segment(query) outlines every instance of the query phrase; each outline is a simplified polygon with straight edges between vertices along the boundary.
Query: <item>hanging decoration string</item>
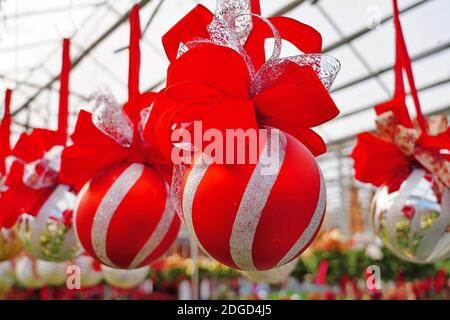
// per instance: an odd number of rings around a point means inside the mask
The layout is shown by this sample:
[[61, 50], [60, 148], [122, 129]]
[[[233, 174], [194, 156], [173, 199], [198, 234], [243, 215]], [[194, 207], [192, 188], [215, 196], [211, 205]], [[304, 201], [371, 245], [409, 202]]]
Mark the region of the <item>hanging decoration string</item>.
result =
[[403, 77], [403, 69], [406, 73], [415, 107], [419, 126], [423, 134], [427, 134], [427, 123], [422, 111], [418, 94], [414, 79], [412, 68], [412, 63], [410, 58], [408, 52], [402, 30], [399, 14], [398, 4], [397, 0], [393, 0], [394, 14], [394, 21], [396, 36], [396, 63], [395, 68], [396, 78], [395, 92], [396, 96], [405, 96], [405, 91]]
[[62, 64], [60, 78], [60, 89], [59, 102], [58, 125], [58, 131], [64, 139], [65, 142], [67, 140], [68, 130], [69, 104], [69, 75], [71, 66], [70, 55], [70, 39], [64, 39], [63, 41]]
[[[128, 96], [128, 100], [130, 104], [138, 103], [140, 93], [139, 90], [139, 84], [140, 62], [140, 44], [139, 44], [141, 36], [139, 10], [139, 6], [134, 6], [130, 13], [130, 32], [129, 55], [129, 63]], [[133, 120], [136, 115], [132, 115]]]
[[0, 128], [0, 140], [1, 148], [6, 151], [10, 151], [11, 147], [10, 146], [10, 130], [11, 122], [10, 105], [11, 101], [12, 91], [11, 89], [7, 89], [5, 93], [5, 103], [3, 120], [1, 121]]

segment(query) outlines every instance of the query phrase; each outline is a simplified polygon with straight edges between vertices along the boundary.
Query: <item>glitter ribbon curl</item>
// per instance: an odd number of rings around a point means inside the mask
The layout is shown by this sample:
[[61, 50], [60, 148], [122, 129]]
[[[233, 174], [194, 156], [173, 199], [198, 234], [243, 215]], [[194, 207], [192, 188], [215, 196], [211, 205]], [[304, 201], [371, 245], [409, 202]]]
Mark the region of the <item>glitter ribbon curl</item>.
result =
[[[160, 115], [157, 122], [144, 130], [144, 136], [152, 135], [157, 132], [158, 136], [168, 138], [156, 142], [168, 159], [173, 147], [169, 137], [174, 127], [191, 123], [196, 120], [202, 121], [204, 131], [210, 128], [222, 130], [240, 128], [245, 130], [251, 128], [256, 129], [265, 126], [275, 127], [289, 133], [305, 144], [315, 156], [321, 154], [327, 150], [323, 140], [310, 128], [324, 123], [337, 116], [339, 112], [328, 92], [340, 68], [340, 64], [336, 59], [321, 54], [322, 43], [321, 34], [311, 27], [286, 17], [264, 18], [259, 15], [259, 1], [227, 1], [221, 0], [218, 4], [214, 15], [205, 7], [198, 5], [163, 36], [163, 45], [171, 64], [168, 69], [166, 90], [155, 100], [154, 109]], [[290, 42], [304, 54], [291, 57], [281, 57], [282, 39]], [[274, 39], [274, 47], [269, 58], [266, 62], [265, 40], [270, 38]]]

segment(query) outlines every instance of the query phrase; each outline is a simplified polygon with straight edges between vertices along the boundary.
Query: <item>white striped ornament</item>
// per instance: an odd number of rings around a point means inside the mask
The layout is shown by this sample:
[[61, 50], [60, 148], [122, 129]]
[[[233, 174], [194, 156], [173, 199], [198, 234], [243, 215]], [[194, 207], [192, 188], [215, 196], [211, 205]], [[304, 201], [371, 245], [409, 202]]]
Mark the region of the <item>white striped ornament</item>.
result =
[[[80, 255], [83, 251], [75, 232], [73, 226], [66, 230], [62, 238], [62, 243], [58, 246], [54, 245], [59, 239], [61, 230], [68, 228], [64, 223], [62, 216], [62, 212], [67, 209], [72, 209], [75, 201], [75, 195], [71, 193], [68, 185], [59, 184], [48, 197], [35, 216], [24, 214], [20, 217], [18, 225], [18, 233], [22, 240], [28, 253], [37, 259], [54, 262], [62, 262], [70, 260]], [[42, 238], [50, 238], [50, 244], [42, 243]], [[53, 246], [58, 248], [57, 251], [54, 249], [48, 249]]]
[[[89, 240], [80, 235], [79, 229], [87, 226], [80, 226], [78, 216], [85, 214], [82, 202], [85, 201], [89, 202], [92, 182], [87, 183], [80, 192], [75, 212], [76, 229], [82, 244], [88, 252], [104, 264], [117, 269], [133, 269], [141, 267], [147, 263], [149, 263], [148, 258], [160, 245], [166, 238], [170, 229], [175, 225], [176, 233], [172, 236], [174, 241], [178, 229], [179, 221], [169, 196], [168, 186], [164, 181], [161, 185], [165, 186], [165, 190], [150, 190], [153, 192], [148, 195], [144, 195], [139, 200], [137, 210], [142, 210], [151, 209], [153, 197], [155, 192], [159, 196], [163, 195], [165, 203], [163, 212], [159, 213], [160, 217], [156, 226], [149, 225], [145, 219], [141, 223], [148, 226], [148, 237], [145, 243], [129, 262], [124, 266], [118, 264], [110, 257], [111, 252], [115, 250], [114, 246], [108, 243], [108, 238], [115, 215], [119, 207], [126, 198], [130, 195], [130, 191], [137, 184], [142, 183], [143, 176], [146, 170], [151, 170], [142, 164], [136, 163], [132, 163], [127, 166], [108, 187], [107, 190], [102, 190], [103, 194], [98, 206], [93, 214], [93, 220], [90, 229]], [[135, 231], [123, 224], [122, 229], [122, 234], [116, 235], [124, 241], [132, 241], [135, 235]], [[88, 250], [85, 242], [89, 242], [93, 250]], [[131, 208], [127, 214], [133, 215], [133, 208]], [[151, 210], [147, 210], [149, 215], [153, 214]], [[167, 250], [171, 243], [165, 249]], [[97, 189], [94, 193], [99, 192]]]
[[[326, 204], [326, 191], [323, 176], [312, 154], [299, 142], [294, 138], [276, 129], [270, 129], [271, 139], [268, 140], [248, 181], [239, 203], [235, 206], [236, 212], [220, 212], [220, 206], [213, 208], [206, 214], [196, 214], [193, 207], [204, 201], [203, 197], [214, 197], [219, 192], [228, 192], [221, 188], [221, 181], [214, 182], [206, 181], [216, 187], [207, 196], [203, 193], [199, 197], [196, 192], [205, 180], [214, 179], [211, 175], [205, 178], [211, 168], [206, 162], [201, 161], [190, 168], [186, 174], [181, 194], [181, 199], [184, 219], [188, 229], [201, 248], [212, 257], [229, 266], [243, 270], [250, 271], [265, 270], [283, 266], [291, 261], [307, 248], [319, 229], [323, 220]], [[312, 181], [317, 189], [317, 193], [312, 195], [308, 201], [316, 201], [309, 206], [314, 209], [308, 212], [304, 211], [300, 202], [292, 202], [292, 198], [287, 198], [283, 205], [298, 208], [298, 214], [307, 217], [308, 222], [306, 227], [295, 231], [296, 239], [277, 261], [270, 266], [262, 268], [257, 267], [260, 261], [255, 261], [254, 247], [256, 239], [257, 231], [263, 219], [271, 219], [275, 221], [283, 219], [282, 212], [267, 212], [265, 209], [269, 203], [273, 206], [271, 195], [286, 192], [292, 192], [292, 190], [283, 190], [283, 186], [277, 185], [281, 169], [286, 170], [286, 157], [291, 157], [298, 162], [298, 166], [302, 166], [302, 160], [307, 165], [305, 170], [313, 170], [316, 175]], [[204, 219], [205, 215], [222, 215], [233, 217], [232, 228], [225, 234], [218, 232], [214, 236], [228, 239], [228, 247], [219, 249], [217, 247], [211, 248], [211, 244], [204, 230], [206, 222], [197, 219]], [[227, 250], [232, 260], [232, 264], [219, 258], [223, 253], [217, 254], [216, 250]], [[265, 235], [268, 241], [277, 236], [277, 225], [273, 226], [274, 233]], [[273, 163], [271, 174], [264, 174], [267, 163]], [[295, 181], [302, 182], [302, 174], [290, 177]], [[267, 152], [269, 140], [273, 142], [271, 152]], [[223, 197], [217, 202], [234, 200]], [[235, 175], [231, 173], [229, 179], [235, 179]], [[230, 166], [214, 164], [212, 166]], [[290, 166], [294, 160], [289, 159]], [[203, 241], [199, 240], [203, 234]], [[222, 174], [219, 179], [224, 179]], [[280, 142], [274, 144], [274, 140]], [[280, 252], [274, 253], [279, 256]]]

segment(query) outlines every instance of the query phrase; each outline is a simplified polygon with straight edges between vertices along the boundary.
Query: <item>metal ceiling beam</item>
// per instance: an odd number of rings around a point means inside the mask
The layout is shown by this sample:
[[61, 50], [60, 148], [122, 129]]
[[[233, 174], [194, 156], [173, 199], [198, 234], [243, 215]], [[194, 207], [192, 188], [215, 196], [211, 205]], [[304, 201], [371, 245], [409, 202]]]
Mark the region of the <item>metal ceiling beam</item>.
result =
[[[40, 89], [42, 87], [39, 84], [27, 81], [20, 81], [7, 77], [3, 75], [0, 75], [0, 79], [4, 79], [4, 80], [9, 82], [13, 82], [16, 87], [23, 86], [36, 89]], [[69, 94], [80, 99], [81, 100], [86, 102], [90, 100], [85, 96], [72, 90], [69, 93]], [[50, 86], [52, 87], [45, 89], [56, 93], [57, 91], [59, 94], [59, 89], [55, 88], [56, 87]]]
[[41, 15], [58, 13], [61, 12], [65, 12], [76, 9], [81, 9], [95, 7], [99, 7], [105, 4], [108, 1], [103, 1], [101, 2], [87, 3], [83, 3], [78, 5], [74, 5], [53, 7], [47, 8], [43, 10], [35, 10], [20, 12], [22, 13], [4, 15], [4, 19], [19, 19], [32, 17]]
[[[364, 107], [353, 111], [345, 113], [337, 117], [336, 120], [340, 120], [349, 117], [353, 116], [371, 109], [376, 105], [385, 102], [383, 101], [379, 101], [381, 102], [370, 104], [372, 105]], [[450, 78], [440, 80], [423, 86], [416, 89], [419, 93], [436, 87], [450, 83]], [[409, 91], [407, 95], [410, 95]]]
[[287, 4], [273, 13], [272, 14], [271, 16], [273, 17], [277, 16], [281, 16], [293, 10], [305, 2], [307, 0], [295, 0]]
[[[344, 33], [336, 22], [331, 15], [329, 15], [327, 11], [318, 3], [315, 4], [317, 8], [324, 17], [330, 24], [341, 38], [344, 36]], [[373, 73], [374, 71], [367, 60], [359, 51], [351, 41], [348, 45], [350, 49], [356, 57], [361, 63], [368, 73]], [[390, 94], [390, 91], [380, 78], [376, 75], [375, 80], [385, 93], [388, 95]]]
[[25, 43], [20, 44], [16, 46], [9, 46], [0, 48], [0, 53], [8, 53], [8, 52], [20, 50], [20, 51], [30, 49], [34, 49], [43, 46], [53, 45], [60, 42], [56, 39], [47, 39], [45, 40], [37, 41]]
[[[339, 91], [350, 87], [360, 83], [371, 79], [389, 71], [393, 70], [394, 66], [390, 65], [375, 72], [361, 77], [350, 81], [346, 83], [331, 90], [330, 93], [334, 93]], [[421, 60], [434, 55], [450, 48], [450, 41], [422, 52], [411, 57], [411, 61], [414, 62]]]
[[[127, 11], [122, 17], [104, 32], [76, 58], [72, 62], [72, 72], [86, 56], [108, 37], [125, 22], [127, 21], [129, 17], [130, 11]], [[35, 100], [44, 90], [52, 86], [55, 82], [59, 80], [59, 74], [55, 76], [42, 87], [23, 104], [19, 108], [12, 112], [12, 117], [27, 108], [29, 104]], [[153, 0], [142, 0], [138, 5], [142, 8], [148, 4]]]
[[[293, 10], [305, 2], [307, 1], [305, 0], [294, 0], [271, 14], [270, 17], [282, 16], [283, 15]], [[164, 78], [154, 84], [148, 88], [147, 88], [146, 92], [151, 91], [158, 87], [166, 81], [166, 78]], [[121, 49], [117, 49], [119, 50], [123, 49], [122, 47]]]
[[[143, 39], [151, 24], [156, 17], [163, 4], [164, 0], [160, 0], [156, 7], [152, 13], [145, 26], [142, 31], [141, 38]], [[128, 49], [128, 45], [124, 46], [115, 50], [114, 53], [119, 53], [123, 51]]]
[[[324, 48], [323, 52], [325, 53], [338, 48], [361, 37], [366, 34], [372, 31], [374, 31], [368, 28], [363, 28], [344, 38]], [[422, 0], [400, 10], [400, 14], [403, 14], [424, 4], [427, 3], [431, 2], [431, 0]], [[380, 26], [392, 20], [393, 17], [394, 16], [390, 15], [380, 20], [379, 25]]]

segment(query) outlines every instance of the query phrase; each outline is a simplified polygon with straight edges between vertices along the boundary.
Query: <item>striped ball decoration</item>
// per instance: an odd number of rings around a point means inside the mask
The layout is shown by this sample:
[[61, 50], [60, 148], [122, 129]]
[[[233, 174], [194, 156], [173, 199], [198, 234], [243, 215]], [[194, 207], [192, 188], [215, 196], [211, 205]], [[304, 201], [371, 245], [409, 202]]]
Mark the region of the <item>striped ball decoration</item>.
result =
[[129, 163], [117, 166], [98, 175], [85, 185], [79, 194], [75, 214], [76, 231], [82, 245], [87, 252], [102, 263], [113, 268], [132, 269], [144, 266], [162, 256], [172, 244], [176, 238], [180, 223], [170, 199], [167, 184], [161, 176], [149, 167], [138, 163]]
[[315, 238], [323, 220], [326, 204], [326, 193], [324, 181], [319, 167], [313, 155], [303, 144], [290, 135], [276, 129], [269, 129], [267, 138], [255, 164], [209, 164], [205, 161], [198, 161], [186, 170], [181, 188], [180, 198], [184, 219], [190, 232], [205, 252], [222, 263], [233, 268], [248, 271], [267, 270], [285, 265], [301, 254]]

